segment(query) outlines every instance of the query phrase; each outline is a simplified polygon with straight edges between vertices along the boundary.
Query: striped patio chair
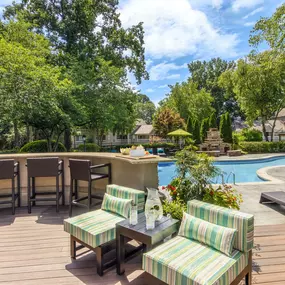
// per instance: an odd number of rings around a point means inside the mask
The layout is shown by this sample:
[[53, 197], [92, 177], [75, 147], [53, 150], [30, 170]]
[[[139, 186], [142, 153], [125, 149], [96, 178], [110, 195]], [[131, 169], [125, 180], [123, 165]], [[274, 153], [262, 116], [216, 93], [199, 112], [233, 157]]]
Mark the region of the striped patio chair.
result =
[[[209, 285], [213, 284], [218, 285], [237, 285], [244, 278], [247, 285], [252, 284], [252, 254], [254, 230], [254, 217], [248, 214], [195, 200], [188, 202], [187, 211], [192, 220], [197, 220], [215, 227], [226, 230], [235, 231], [235, 237], [232, 244], [233, 248], [229, 255], [220, 251], [221, 243], [212, 246], [184, 236], [179, 235], [167, 242], [144, 254], [143, 259], [143, 269], [150, 274], [170, 285]], [[216, 239], [217, 233], [208, 232], [211, 242]], [[192, 231], [195, 231], [197, 225], [192, 223]], [[183, 220], [179, 231], [183, 226]]]
[[[95, 252], [97, 261], [97, 273], [102, 277], [105, 267], [103, 260], [103, 256], [107, 249], [114, 248], [113, 244], [116, 238], [116, 224], [126, 219], [126, 217], [105, 209], [103, 200], [101, 209], [93, 211], [64, 220], [64, 230], [70, 234], [70, 254], [72, 258], [76, 258], [76, 250], [86, 247]], [[144, 191], [137, 190], [116, 185], [109, 185], [106, 190], [107, 196], [119, 198], [123, 199], [127, 201], [132, 200], [136, 205], [140, 203], [140, 207], [144, 208], [144, 200], [140, 199], [146, 195]], [[76, 247], [76, 243], [80, 243], [80, 247]], [[114, 204], [112, 201], [112, 205], [114, 208]]]

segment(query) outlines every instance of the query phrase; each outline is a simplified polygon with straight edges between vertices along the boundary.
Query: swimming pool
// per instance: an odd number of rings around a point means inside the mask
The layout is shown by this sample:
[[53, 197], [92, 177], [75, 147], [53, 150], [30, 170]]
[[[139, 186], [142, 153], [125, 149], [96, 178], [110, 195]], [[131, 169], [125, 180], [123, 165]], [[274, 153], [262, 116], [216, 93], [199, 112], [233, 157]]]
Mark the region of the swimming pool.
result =
[[[226, 183], [233, 183], [233, 177], [228, 177], [231, 172], [235, 173], [236, 179], [236, 183], [261, 182], [265, 181], [257, 176], [256, 171], [264, 167], [277, 166], [285, 165], [285, 156], [279, 156], [270, 158], [249, 160], [231, 161], [218, 161], [214, 163], [217, 167], [219, 167], [224, 175]], [[159, 181], [159, 185], [166, 185], [170, 183], [172, 179], [176, 176], [176, 167], [174, 162], [168, 162], [166, 163], [159, 163], [158, 168]], [[221, 183], [223, 178], [219, 177], [214, 179], [213, 183]]]

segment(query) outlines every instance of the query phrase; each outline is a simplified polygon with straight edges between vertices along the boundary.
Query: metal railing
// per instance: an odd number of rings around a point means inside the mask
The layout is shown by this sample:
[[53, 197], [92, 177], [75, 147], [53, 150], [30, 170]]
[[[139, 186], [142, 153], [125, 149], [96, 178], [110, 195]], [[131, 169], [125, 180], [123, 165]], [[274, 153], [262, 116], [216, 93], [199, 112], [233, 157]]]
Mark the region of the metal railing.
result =
[[231, 176], [232, 174], [233, 178], [233, 183], [235, 186], [236, 182], [236, 176], [234, 172], [230, 172], [227, 178], [226, 183], [228, 183]]

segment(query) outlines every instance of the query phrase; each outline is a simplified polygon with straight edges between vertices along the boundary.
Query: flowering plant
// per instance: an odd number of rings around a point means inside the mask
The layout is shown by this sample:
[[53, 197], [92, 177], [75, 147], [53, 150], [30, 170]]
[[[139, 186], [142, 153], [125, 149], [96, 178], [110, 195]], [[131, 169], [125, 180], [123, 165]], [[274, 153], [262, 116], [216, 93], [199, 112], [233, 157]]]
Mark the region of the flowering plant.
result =
[[205, 189], [205, 194], [202, 201], [206, 202], [224, 207], [238, 210], [240, 209], [240, 205], [243, 201], [242, 199], [242, 195], [235, 190], [232, 186], [224, 184], [225, 185], [220, 186], [216, 189], [215, 189], [211, 187]]
[[174, 186], [170, 184], [166, 186], [167, 187], [163, 186], [162, 189], [163, 190], [167, 190], [169, 193], [172, 199], [172, 200], [176, 200], [177, 196], [177, 188]]

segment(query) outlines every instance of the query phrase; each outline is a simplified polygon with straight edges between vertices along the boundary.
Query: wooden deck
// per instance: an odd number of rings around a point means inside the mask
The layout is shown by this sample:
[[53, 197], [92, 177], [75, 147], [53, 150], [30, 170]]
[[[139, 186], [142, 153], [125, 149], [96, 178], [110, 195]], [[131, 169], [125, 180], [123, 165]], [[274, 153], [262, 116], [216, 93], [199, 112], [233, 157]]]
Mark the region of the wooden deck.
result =
[[[128, 284], [132, 285], [153, 284], [159, 285], [161, 283], [147, 275], [141, 270], [140, 255], [127, 263], [126, 272], [125, 276], [117, 276], [114, 268], [110, 269], [102, 278], [96, 274], [94, 253], [84, 252], [76, 261], [72, 261], [69, 256], [69, 236], [63, 230], [63, 220], [67, 215], [67, 208], [61, 209], [60, 214], [55, 214], [55, 207], [34, 207], [32, 214], [28, 216], [26, 208], [18, 209], [14, 218], [10, 213], [10, 209], [0, 210], [0, 284], [8, 285], [13, 284], [22, 285], [67, 284], [71, 285], [76, 284], [96, 284], [100, 285], [109, 284], [124, 285]], [[285, 285], [285, 225], [268, 226], [256, 227], [255, 241], [256, 247], [254, 251], [254, 263], [253, 284], [272, 285]]]

